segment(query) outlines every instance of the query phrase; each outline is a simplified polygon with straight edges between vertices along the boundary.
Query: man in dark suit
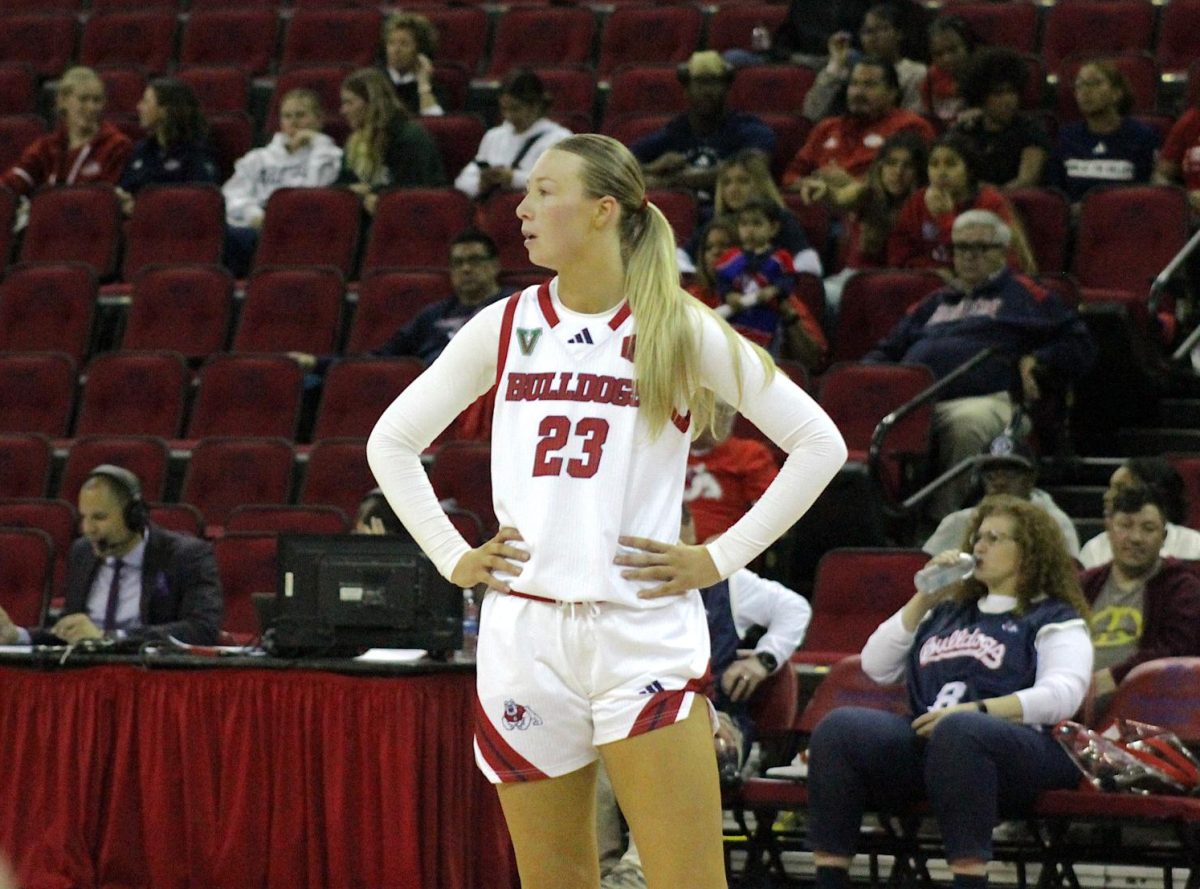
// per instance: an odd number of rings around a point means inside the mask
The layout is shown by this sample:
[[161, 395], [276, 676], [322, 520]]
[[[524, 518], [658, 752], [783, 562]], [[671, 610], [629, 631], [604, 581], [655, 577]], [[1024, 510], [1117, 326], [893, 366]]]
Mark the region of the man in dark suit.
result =
[[224, 608], [217, 568], [209, 543], [150, 525], [137, 476], [121, 467], [105, 464], [92, 469], [80, 490], [78, 504], [82, 536], [73, 543], [68, 558], [66, 602], [63, 616], [51, 628], [20, 629], [0, 608], [0, 644], [76, 642], [101, 639], [130, 640], [175, 638], [190, 644], [216, 643]]

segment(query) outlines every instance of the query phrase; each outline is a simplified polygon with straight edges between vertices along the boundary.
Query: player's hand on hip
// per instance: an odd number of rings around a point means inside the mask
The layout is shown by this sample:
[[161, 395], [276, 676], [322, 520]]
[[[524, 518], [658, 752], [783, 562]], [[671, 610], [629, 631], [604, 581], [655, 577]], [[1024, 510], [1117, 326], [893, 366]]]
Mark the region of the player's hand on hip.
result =
[[507, 593], [511, 591], [507, 582], [496, 577], [496, 573], [519, 577], [522, 569], [521, 564], [529, 559], [529, 553], [513, 545], [512, 542], [524, 542], [516, 528], [502, 527], [495, 536], [480, 546], [467, 552], [459, 561], [451, 575], [451, 582], [460, 587], [469, 588], [481, 583], [492, 589]]
[[615, 564], [627, 567], [621, 574], [626, 579], [642, 581], [661, 581], [658, 585], [638, 592], [639, 598], [648, 599], [680, 594], [711, 585], [721, 578], [706, 547], [702, 545], [669, 544], [647, 538], [623, 536], [619, 538], [619, 544], [639, 552], [619, 553], [614, 559]]

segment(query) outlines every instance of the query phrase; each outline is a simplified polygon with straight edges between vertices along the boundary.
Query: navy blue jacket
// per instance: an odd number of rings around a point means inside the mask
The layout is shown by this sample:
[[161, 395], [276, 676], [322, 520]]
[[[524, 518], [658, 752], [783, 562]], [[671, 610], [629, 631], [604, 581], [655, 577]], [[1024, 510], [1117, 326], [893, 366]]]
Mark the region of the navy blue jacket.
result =
[[141, 188], [151, 184], [218, 183], [218, 170], [209, 148], [205, 142], [180, 143], [164, 150], [157, 138], [148, 138], [137, 143], [118, 183], [119, 187], [132, 194], [136, 194]]

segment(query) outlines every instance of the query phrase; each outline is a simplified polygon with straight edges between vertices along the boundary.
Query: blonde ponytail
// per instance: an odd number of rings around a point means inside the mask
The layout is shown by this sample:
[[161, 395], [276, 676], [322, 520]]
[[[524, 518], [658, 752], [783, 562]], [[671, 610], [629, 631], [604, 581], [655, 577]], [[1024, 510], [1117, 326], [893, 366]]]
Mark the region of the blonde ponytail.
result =
[[[634, 371], [640, 407], [652, 434], [657, 435], [676, 413], [691, 412], [693, 434], [712, 426], [715, 413], [714, 393], [700, 385], [700, 340], [694, 312], [709, 312], [722, 328], [729, 351], [736, 356], [745, 345], [729, 325], [680, 288], [674, 231], [661, 211], [646, 199], [645, 183], [637, 161], [622, 144], [606, 136], [584, 133], [559, 142], [551, 150], [567, 151], [583, 158], [582, 179], [586, 190], [594, 197], [611, 196], [621, 205], [620, 239], [624, 271], [625, 295], [637, 325]], [[752, 346], [770, 377], [775, 363], [762, 349]], [[737, 359], [734, 364], [739, 400], [742, 392], [741, 364]]]

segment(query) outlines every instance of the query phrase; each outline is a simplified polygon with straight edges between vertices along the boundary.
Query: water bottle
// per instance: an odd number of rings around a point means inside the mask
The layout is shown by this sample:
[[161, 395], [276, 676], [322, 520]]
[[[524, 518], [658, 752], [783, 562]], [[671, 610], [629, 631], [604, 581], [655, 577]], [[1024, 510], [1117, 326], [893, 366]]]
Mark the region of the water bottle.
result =
[[931, 593], [970, 577], [976, 565], [975, 559], [971, 554], [963, 552], [959, 554], [956, 560], [949, 565], [933, 564], [929, 565], [917, 572], [914, 576], [914, 583], [918, 591], [922, 593]]
[[765, 24], [761, 22], [754, 26], [751, 33], [751, 49], [757, 53], [766, 53], [770, 51], [772, 43], [772, 36], [770, 28]]
[[474, 597], [473, 589], [463, 589], [463, 610], [462, 633], [463, 637], [461, 650], [463, 661], [474, 661], [476, 657], [479, 628], [479, 609]]

